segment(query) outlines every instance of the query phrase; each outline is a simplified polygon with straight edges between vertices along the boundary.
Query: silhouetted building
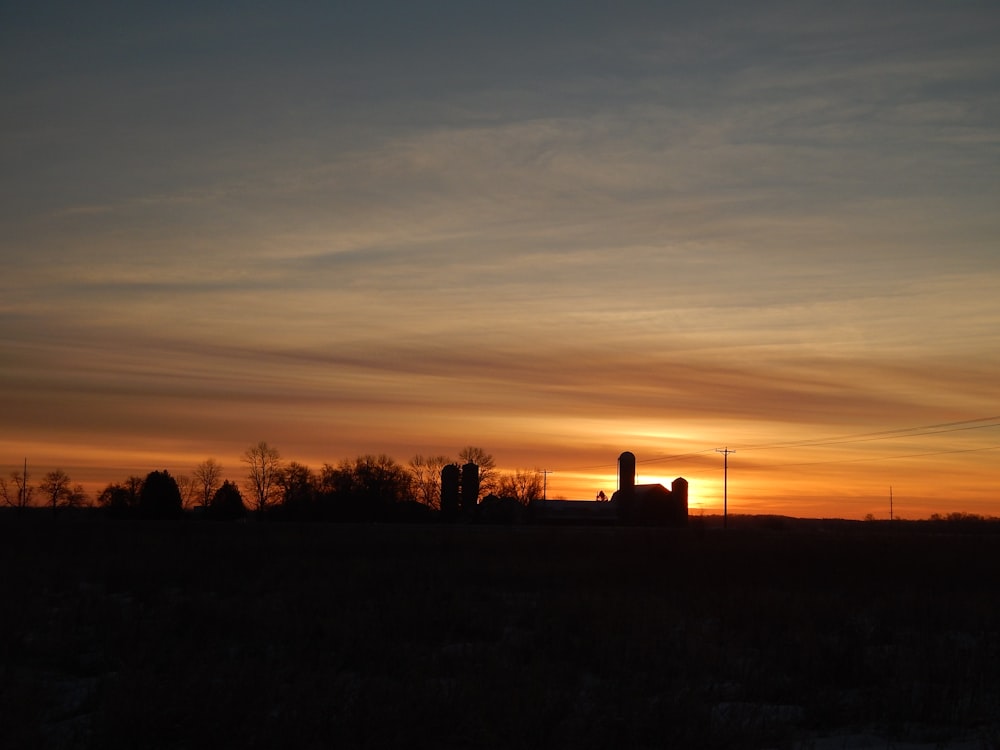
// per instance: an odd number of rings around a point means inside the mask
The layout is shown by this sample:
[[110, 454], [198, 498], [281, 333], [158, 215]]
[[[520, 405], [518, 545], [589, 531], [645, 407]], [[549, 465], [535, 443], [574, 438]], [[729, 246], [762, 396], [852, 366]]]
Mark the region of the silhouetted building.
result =
[[480, 482], [478, 465], [468, 461], [462, 468], [461, 481], [461, 507], [463, 514], [471, 518], [475, 515], [479, 497]]
[[440, 506], [442, 518], [453, 519], [458, 515], [459, 510], [461, 473], [459, 467], [454, 464], [448, 464], [441, 470], [441, 493]]
[[628, 450], [620, 454], [618, 461], [618, 492], [631, 493], [635, 487], [636, 463], [636, 456]]
[[591, 500], [582, 501], [578, 500], [539, 500], [531, 500], [528, 506], [528, 518], [532, 523], [549, 524], [596, 525], [614, 525], [619, 523], [618, 509], [614, 503]]
[[460, 468], [453, 463], [443, 468], [441, 474], [441, 516], [450, 521], [461, 515], [464, 519], [490, 523], [519, 522], [523, 519], [533, 523], [574, 524], [632, 524], [682, 526], [688, 522], [688, 482], [682, 478], [675, 479], [669, 489], [660, 484], [637, 485], [635, 481], [636, 459], [632, 453], [625, 451], [619, 457], [619, 488], [608, 501], [532, 500], [525, 509], [510, 507], [508, 503], [493, 496], [484, 499], [483, 505], [478, 504], [479, 486], [478, 466], [470, 462]]
[[688, 516], [688, 484], [686, 479], [680, 478], [675, 479], [669, 490], [661, 484], [650, 484], [636, 485], [635, 480], [636, 457], [630, 452], [623, 452], [619, 458], [619, 488], [611, 498], [611, 504], [616, 505], [619, 520], [624, 523], [659, 525], [686, 525]]
[[483, 498], [476, 509], [476, 519], [478, 523], [510, 525], [522, 523], [526, 520], [526, 507], [513, 498], [501, 498], [491, 493]]

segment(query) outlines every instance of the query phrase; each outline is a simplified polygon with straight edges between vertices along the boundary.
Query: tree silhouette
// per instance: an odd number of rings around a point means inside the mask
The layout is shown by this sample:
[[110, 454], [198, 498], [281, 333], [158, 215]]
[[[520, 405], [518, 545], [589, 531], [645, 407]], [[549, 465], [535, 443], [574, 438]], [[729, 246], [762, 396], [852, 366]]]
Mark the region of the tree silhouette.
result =
[[252, 510], [260, 514], [270, 507], [280, 502], [282, 494], [280, 483], [282, 469], [279, 450], [270, 446], [266, 441], [261, 441], [246, 450], [241, 460], [249, 468], [245, 486], [249, 494]]
[[182, 502], [182, 508], [186, 510], [192, 507], [199, 496], [200, 489], [197, 482], [193, 477], [186, 475], [180, 475], [175, 478], [178, 487]]
[[25, 460], [22, 472], [10, 472], [10, 479], [12, 486], [8, 484], [7, 480], [0, 478], [0, 495], [6, 505], [16, 508], [19, 514], [25, 508], [30, 506], [33, 493], [35, 489], [29, 482], [30, 475], [27, 470], [27, 460]]
[[394, 504], [410, 499], [410, 477], [404, 468], [387, 455], [381, 454], [377, 456], [367, 455], [357, 458], [354, 467], [354, 478], [356, 490], [375, 511], [378, 516], [384, 513]]
[[499, 477], [493, 456], [480, 447], [470, 445], [459, 451], [458, 456], [460, 460], [458, 464], [473, 463], [479, 467], [479, 488], [480, 494], [485, 495], [498, 492], [499, 488], [498, 482]]
[[316, 487], [317, 483], [315, 477], [307, 466], [293, 461], [282, 469], [278, 482], [282, 491], [282, 508], [288, 518], [308, 519], [313, 516], [315, 502], [317, 491]]
[[47, 504], [55, 514], [59, 508], [82, 506], [86, 501], [86, 495], [81, 485], [72, 485], [70, 477], [62, 470], [58, 469], [47, 473], [39, 486], [40, 491], [44, 496]]
[[411, 459], [408, 466], [411, 477], [412, 494], [415, 500], [433, 509], [439, 509], [441, 496], [441, 470], [453, 461], [444, 455], [425, 457], [419, 454]]
[[124, 518], [135, 514], [138, 510], [140, 496], [143, 484], [143, 479], [134, 475], [129, 477], [122, 483], [111, 483], [102, 492], [97, 501], [99, 506], [106, 509], [112, 518]]
[[511, 498], [517, 500], [520, 504], [526, 505], [533, 500], [541, 499], [543, 492], [543, 476], [539, 470], [518, 470], [501, 476], [498, 483], [499, 487], [498, 495], [502, 498]]
[[241, 518], [247, 513], [239, 488], [233, 483], [226, 479], [213, 495], [209, 503], [206, 513], [207, 517], [218, 520], [233, 520]]
[[360, 520], [362, 516], [362, 509], [353, 496], [354, 483], [353, 469], [346, 460], [335, 466], [325, 462], [317, 479], [317, 490], [315, 512], [317, 518], [325, 520]]
[[155, 519], [167, 519], [179, 517], [182, 512], [182, 500], [178, 484], [167, 470], [149, 472], [143, 483], [139, 498], [139, 507], [141, 515], [146, 518]]
[[223, 466], [213, 458], [209, 458], [195, 466], [193, 473], [193, 479], [199, 489], [199, 497], [203, 507], [207, 509], [214, 496], [221, 486]]
[[391, 516], [396, 505], [411, 500], [411, 477], [407, 469], [385, 454], [375, 455], [357, 456], [353, 462], [345, 459], [336, 467], [324, 464], [319, 483], [321, 517], [336, 518], [343, 520], [384, 520]]

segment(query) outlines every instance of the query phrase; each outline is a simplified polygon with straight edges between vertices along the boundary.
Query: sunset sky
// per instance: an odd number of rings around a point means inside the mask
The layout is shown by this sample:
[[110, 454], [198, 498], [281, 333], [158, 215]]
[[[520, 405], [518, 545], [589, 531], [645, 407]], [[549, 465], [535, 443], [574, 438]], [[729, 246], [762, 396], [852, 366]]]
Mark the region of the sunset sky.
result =
[[858, 518], [888, 515], [891, 486], [897, 515], [913, 518], [956, 511], [1000, 515], [1000, 10], [996, 2], [334, 2], [40, 2], [0, 5], [0, 469], [5, 477], [27, 458], [33, 478], [60, 467], [91, 490], [158, 468], [182, 475], [210, 456], [240, 481], [242, 451], [262, 439], [313, 469], [364, 453], [453, 455], [470, 443], [492, 452], [500, 469], [545, 468], [549, 496], [584, 500], [614, 490], [617, 454], [635, 452], [640, 482], [689, 478], [693, 514], [722, 512], [723, 456], [715, 449], [729, 447], [729, 512]]

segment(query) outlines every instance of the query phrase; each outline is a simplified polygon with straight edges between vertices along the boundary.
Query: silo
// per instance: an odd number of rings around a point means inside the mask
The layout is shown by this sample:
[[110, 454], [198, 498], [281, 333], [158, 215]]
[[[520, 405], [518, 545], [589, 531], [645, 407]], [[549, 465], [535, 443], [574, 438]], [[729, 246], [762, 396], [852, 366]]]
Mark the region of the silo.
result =
[[671, 487], [671, 494], [675, 503], [676, 513], [675, 521], [680, 524], [687, 524], [688, 514], [688, 481], [681, 476], [673, 480]]
[[624, 494], [631, 494], [634, 490], [635, 486], [636, 468], [636, 459], [633, 453], [626, 451], [621, 454], [618, 459], [619, 469], [619, 482], [618, 491]]
[[443, 518], [452, 518], [457, 514], [459, 507], [459, 488], [461, 475], [459, 467], [454, 464], [448, 464], [441, 471], [441, 492], [440, 507]]
[[631, 523], [635, 522], [638, 510], [635, 489], [635, 483], [636, 459], [633, 453], [627, 451], [620, 454], [618, 461], [619, 474], [618, 489], [612, 499], [616, 501], [619, 520], [624, 523]]
[[467, 514], [474, 513], [478, 503], [480, 484], [478, 465], [470, 462], [462, 466], [461, 487], [461, 503], [463, 512]]

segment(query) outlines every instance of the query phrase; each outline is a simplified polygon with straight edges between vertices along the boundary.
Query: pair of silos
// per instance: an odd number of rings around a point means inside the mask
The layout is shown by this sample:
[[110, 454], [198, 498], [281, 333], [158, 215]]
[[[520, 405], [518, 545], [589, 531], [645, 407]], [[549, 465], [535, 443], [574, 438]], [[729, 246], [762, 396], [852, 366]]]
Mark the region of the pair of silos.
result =
[[478, 465], [469, 462], [460, 468], [457, 464], [450, 464], [444, 467], [441, 472], [441, 496], [440, 507], [443, 516], [449, 518], [457, 517], [460, 513], [466, 515], [473, 514], [478, 503], [480, 485]]

